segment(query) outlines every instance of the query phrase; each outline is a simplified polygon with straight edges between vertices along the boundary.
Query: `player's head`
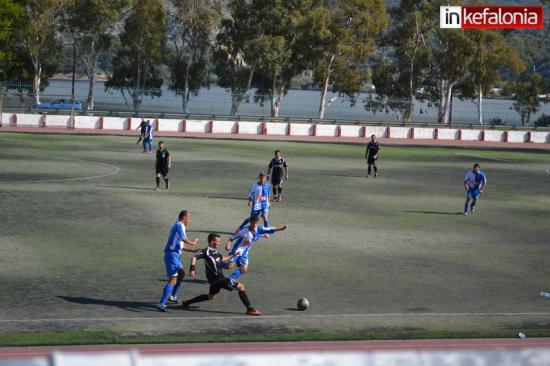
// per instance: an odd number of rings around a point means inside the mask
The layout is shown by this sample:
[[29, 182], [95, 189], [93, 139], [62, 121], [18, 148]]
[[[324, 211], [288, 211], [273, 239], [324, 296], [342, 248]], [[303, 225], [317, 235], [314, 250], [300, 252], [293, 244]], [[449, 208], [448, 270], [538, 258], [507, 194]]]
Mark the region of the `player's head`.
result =
[[376, 139], [376, 137], [373, 133], [371, 136], [371, 141], [375, 141]]
[[210, 233], [208, 236], [208, 243], [209, 247], [216, 249], [218, 248], [221, 242], [221, 238], [219, 234], [215, 233]]
[[181, 210], [178, 216], [179, 221], [183, 222], [186, 226], [191, 220], [191, 214], [186, 210]]
[[275, 150], [274, 154], [275, 158], [279, 159], [281, 156], [281, 151], [279, 150]]
[[257, 216], [254, 216], [250, 217], [250, 229], [253, 231], [255, 231], [260, 221], [260, 218]]
[[477, 172], [476, 173], [480, 171], [480, 164], [478, 163], [474, 163], [473, 167], [472, 171], [473, 169], [473, 172]]
[[263, 173], [259, 173], [258, 180], [259, 183], [262, 184], [266, 182], [267, 180], [267, 175], [266, 175]]
[[159, 145], [158, 143], [159, 149], [163, 150], [161, 149], [164, 149], [164, 145], [163, 141], [159, 141]]

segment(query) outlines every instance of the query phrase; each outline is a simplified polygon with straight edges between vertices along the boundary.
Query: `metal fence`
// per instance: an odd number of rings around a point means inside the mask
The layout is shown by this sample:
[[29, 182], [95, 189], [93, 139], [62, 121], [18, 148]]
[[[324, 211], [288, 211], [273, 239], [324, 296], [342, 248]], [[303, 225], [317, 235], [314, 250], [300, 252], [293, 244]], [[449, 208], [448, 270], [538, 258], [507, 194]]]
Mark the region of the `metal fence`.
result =
[[[417, 123], [430, 124], [438, 122], [438, 109], [436, 105], [425, 101], [414, 101], [412, 111], [407, 101], [378, 101], [374, 94], [363, 93], [357, 96], [355, 105], [347, 99], [329, 92], [326, 98], [326, 111], [324, 121], [384, 123], [403, 123], [403, 116], [410, 111], [410, 122]], [[152, 96], [149, 90], [140, 91], [141, 97], [140, 114], [144, 114], [229, 116], [232, 104], [232, 95], [217, 85], [191, 96], [187, 112], [183, 109], [181, 96], [165, 87], [161, 89], [160, 96]], [[283, 100], [279, 113], [279, 118], [298, 119], [318, 119], [319, 115], [320, 92], [305, 90], [290, 90]], [[130, 93], [112, 89], [106, 89], [103, 82], [97, 82], [94, 90], [95, 100], [94, 111], [85, 112], [99, 114], [136, 113]], [[0, 83], [0, 89], [4, 91], [1, 103], [4, 111], [17, 112], [37, 111], [30, 85]], [[521, 125], [521, 116], [514, 108], [514, 100], [487, 99], [483, 105], [485, 123], [491, 125]], [[240, 105], [237, 116], [243, 118], [271, 118], [271, 107], [267, 95], [263, 102], [251, 91]], [[451, 118], [453, 124], [478, 124], [477, 106], [472, 102], [454, 97]], [[71, 99], [71, 82], [66, 80], [51, 80], [40, 94], [40, 101], [48, 103], [60, 98]], [[77, 81], [75, 87], [75, 98], [81, 102], [83, 109], [87, 109], [88, 81]], [[542, 102], [530, 119], [530, 125], [544, 113], [550, 116], [550, 103]]]

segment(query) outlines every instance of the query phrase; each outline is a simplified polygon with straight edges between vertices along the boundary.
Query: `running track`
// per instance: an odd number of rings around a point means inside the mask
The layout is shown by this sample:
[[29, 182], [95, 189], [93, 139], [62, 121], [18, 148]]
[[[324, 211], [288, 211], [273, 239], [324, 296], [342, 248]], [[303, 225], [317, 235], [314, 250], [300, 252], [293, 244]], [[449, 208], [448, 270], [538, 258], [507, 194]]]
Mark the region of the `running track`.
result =
[[241, 353], [282, 352], [319, 352], [346, 351], [350, 352], [375, 351], [430, 350], [516, 350], [524, 348], [550, 348], [550, 338], [535, 338], [526, 340], [514, 339], [449, 339], [427, 340], [395, 340], [371, 341], [321, 342], [309, 342], [223, 343], [179, 344], [115, 345], [44, 347], [16, 347], [0, 348], [0, 358], [33, 357], [46, 357], [54, 351], [59, 351], [71, 353], [91, 353], [120, 352], [136, 350], [142, 355], [190, 354]]
[[[263, 135], [206, 133], [155, 131], [155, 137], [175, 137], [198, 138], [249, 140], [285, 141], [304, 142], [339, 143], [354, 144], [365, 144], [368, 140], [367, 138], [353, 137], [336, 137], [302, 136]], [[381, 143], [393, 145], [407, 145], [469, 147], [510, 149], [525, 149], [550, 150], [550, 143], [513, 143], [478, 141], [450, 140], [418, 139], [377, 138]], [[136, 131], [128, 130], [70, 129], [63, 128], [43, 127], [5, 126], [0, 126], [0, 132], [17, 132], [32, 133], [55, 134], [90, 135], [104, 135], [133, 136], [137, 138], [139, 136]]]

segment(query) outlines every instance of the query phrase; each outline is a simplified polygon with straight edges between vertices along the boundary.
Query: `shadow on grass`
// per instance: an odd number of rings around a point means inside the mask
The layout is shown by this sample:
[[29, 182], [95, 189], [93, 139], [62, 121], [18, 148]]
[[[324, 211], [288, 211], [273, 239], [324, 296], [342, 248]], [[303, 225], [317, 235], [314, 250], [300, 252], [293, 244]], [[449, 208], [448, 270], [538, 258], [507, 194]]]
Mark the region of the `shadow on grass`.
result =
[[151, 311], [156, 312], [159, 310], [156, 309], [154, 304], [147, 302], [125, 301], [120, 301], [99, 299], [80, 297], [60, 296], [56, 296], [68, 302], [77, 304], [86, 305], [99, 305], [116, 307], [121, 309], [135, 312], [146, 311]]
[[285, 310], [292, 311], [303, 311], [297, 308], [285, 308]]
[[214, 310], [207, 310], [199, 308], [197, 305], [190, 305], [192, 306], [184, 307], [178, 307], [178, 309], [191, 312], [209, 313], [214, 314], [224, 314], [237, 315], [241, 315], [245, 314], [245, 311], [239, 312], [226, 311]]
[[153, 191], [153, 188], [136, 187], [124, 186], [103, 185], [102, 185], [101, 185], [97, 187], [106, 188], [114, 188], [121, 189], [134, 190]]
[[447, 215], [462, 215], [462, 212], [449, 212], [431, 211], [404, 211], [402, 212], [409, 213], [417, 213], [428, 214]]

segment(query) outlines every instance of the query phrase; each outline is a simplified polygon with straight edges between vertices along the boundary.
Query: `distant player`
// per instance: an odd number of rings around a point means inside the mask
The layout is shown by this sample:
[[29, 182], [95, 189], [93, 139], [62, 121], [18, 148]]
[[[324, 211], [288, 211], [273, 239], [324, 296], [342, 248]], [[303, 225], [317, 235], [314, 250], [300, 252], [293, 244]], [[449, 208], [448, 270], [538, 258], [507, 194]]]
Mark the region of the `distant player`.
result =
[[231, 259], [233, 256], [223, 256], [217, 250], [221, 242], [220, 235], [215, 233], [210, 233], [208, 237], [208, 247], [205, 248], [192, 258], [189, 272], [190, 276], [194, 278], [196, 274], [196, 263], [197, 259], [203, 259], [205, 263], [205, 271], [207, 279], [210, 285], [209, 293], [197, 296], [189, 300], [182, 302], [182, 307], [186, 308], [192, 304], [211, 300], [223, 289], [230, 291], [237, 290], [240, 299], [246, 308], [246, 314], [251, 315], [261, 315], [260, 311], [251, 306], [251, 303], [245, 290], [244, 284], [223, 276], [222, 261]]
[[147, 145], [149, 148], [149, 153], [153, 152], [152, 151], [153, 135], [153, 127], [149, 119], [147, 122], [146, 129], [143, 141], [143, 153], [147, 152]]
[[367, 174], [367, 178], [370, 178], [371, 174], [371, 168], [374, 167], [374, 177], [377, 177], [377, 168], [376, 161], [378, 160], [380, 147], [378, 142], [374, 134], [371, 137], [371, 141], [367, 144], [365, 158], [367, 161], [368, 167]]
[[187, 240], [186, 227], [191, 222], [191, 215], [187, 210], [182, 210], [178, 216], [178, 220], [171, 228], [168, 240], [165, 246], [163, 259], [165, 264], [168, 281], [164, 288], [162, 297], [158, 305], [156, 305], [157, 309], [161, 311], [166, 311], [167, 307], [167, 303], [178, 303], [177, 294], [184, 276], [184, 271], [180, 261], [182, 251], [187, 252], [198, 253], [200, 249], [195, 250], [185, 247], [185, 244], [192, 245], [197, 243], [199, 239]]
[[271, 173], [271, 182], [273, 190], [273, 198], [275, 202], [282, 202], [282, 191], [283, 177], [284, 175], [284, 180], [288, 180], [288, 166], [286, 160], [282, 158], [280, 150], [276, 150], [272, 159], [269, 164], [267, 174], [270, 175]]
[[257, 242], [262, 237], [280, 231], [286, 230], [288, 225], [279, 228], [269, 227], [263, 227], [259, 226], [259, 217], [250, 217], [250, 225], [232, 236], [231, 236], [226, 245], [225, 249], [229, 251], [230, 250], [229, 254], [233, 256], [231, 260], [226, 263], [225, 268], [231, 269], [229, 268], [239, 267], [228, 277], [235, 280], [248, 271], [248, 265], [249, 261], [248, 254], [253, 244]]
[[258, 179], [258, 182], [251, 186], [248, 195], [248, 205], [251, 209], [251, 213], [249, 217], [248, 216], [234, 232], [237, 232], [243, 229], [250, 221], [250, 217], [262, 217], [264, 221], [264, 227], [268, 227], [269, 223], [268, 214], [269, 216], [270, 199], [269, 186], [267, 183], [268, 176], [260, 172]]
[[159, 141], [159, 147], [156, 153], [156, 186], [155, 191], [160, 190], [160, 178], [162, 174], [164, 180], [166, 189], [170, 188], [169, 187], [168, 173], [171, 166], [171, 159], [170, 155], [168, 151], [165, 147], [163, 141]]
[[468, 215], [468, 206], [471, 200], [470, 210], [473, 214], [479, 195], [483, 192], [486, 187], [487, 183], [487, 179], [485, 174], [480, 170], [480, 165], [477, 163], [475, 163], [472, 170], [467, 173], [464, 179], [464, 185], [466, 192], [466, 200], [464, 210], [464, 215]]
[[136, 144], [139, 144], [145, 136], [147, 127], [147, 123], [144, 119], [143, 116], [140, 125], [135, 130], [140, 129], [140, 136]]

